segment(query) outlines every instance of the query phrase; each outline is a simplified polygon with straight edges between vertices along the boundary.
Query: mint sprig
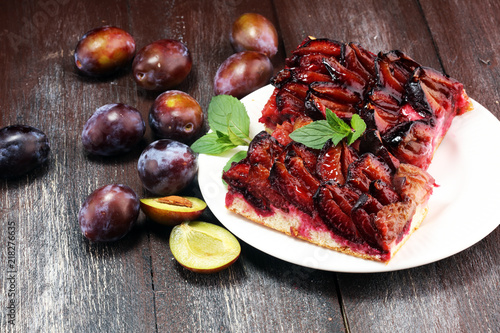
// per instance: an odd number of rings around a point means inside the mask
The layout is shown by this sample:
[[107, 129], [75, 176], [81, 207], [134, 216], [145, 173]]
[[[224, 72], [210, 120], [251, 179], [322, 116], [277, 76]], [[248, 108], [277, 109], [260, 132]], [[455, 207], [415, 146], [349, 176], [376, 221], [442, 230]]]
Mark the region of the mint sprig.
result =
[[351, 119], [350, 126], [329, 109], [327, 107], [326, 112], [326, 120], [315, 121], [292, 132], [289, 136], [293, 140], [315, 149], [321, 149], [330, 138], [335, 146], [342, 140], [345, 138], [350, 146], [353, 143], [362, 135], [366, 128], [366, 124], [360, 116], [356, 114], [353, 115]]
[[208, 122], [212, 132], [208, 133], [197, 140], [191, 145], [191, 149], [197, 153], [202, 153], [212, 155], [218, 155], [224, 152], [239, 146], [247, 146], [251, 140], [249, 133], [250, 120], [247, 113], [244, 105], [239, 100], [232, 96], [228, 95], [219, 95], [213, 97], [208, 108]]

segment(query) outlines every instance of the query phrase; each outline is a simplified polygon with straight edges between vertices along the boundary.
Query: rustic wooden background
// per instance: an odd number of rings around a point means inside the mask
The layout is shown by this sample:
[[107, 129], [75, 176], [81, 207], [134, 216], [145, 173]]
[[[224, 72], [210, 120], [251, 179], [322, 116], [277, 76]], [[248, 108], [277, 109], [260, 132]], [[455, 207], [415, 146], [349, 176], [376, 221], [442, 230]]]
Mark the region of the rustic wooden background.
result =
[[[241, 258], [227, 270], [213, 275], [198, 275], [185, 270], [175, 262], [168, 248], [169, 229], [153, 225], [141, 215], [139, 223], [125, 239], [113, 244], [92, 245], [84, 239], [78, 228], [77, 213], [85, 197], [97, 187], [113, 182], [129, 184], [140, 195], [145, 195], [137, 176], [136, 161], [141, 151], [152, 138], [149, 128], [141, 147], [122, 157], [107, 159], [87, 156], [82, 150], [80, 134], [84, 124], [97, 107], [112, 102], [123, 102], [137, 107], [145, 118], [155, 95], [139, 91], [128, 72], [103, 81], [84, 78], [75, 73], [72, 61], [73, 50], [79, 38], [89, 29], [108, 24], [124, 28], [133, 35], [139, 48], [152, 41], [163, 38], [179, 39], [187, 44], [194, 58], [193, 72], [178, 88], [194, 96], [205, 110], [212, 95], [212, 79], [219, 64], [232, 53], [228, 35], [232, 21], [243, 12], [257, 12], [269, 18], [280, 31], [280, 52], [273, 60], [276, 70], [282, 67], [285, 56], [307, 35], [359, 42], [370, 50], [402, 49], [422, 64], [440, 69], [463, 82], [471, 96], [500, 118], [500, 2], [496, 0], [464, 1], [403, 0], [303, 1], [296, 0], [156, 1], [132, 0], [124, 1], [27, 0], [0, 2], [0, 127], [20, 123], [32, 125], [46, 132], [52, 145], [50, 161], [46, 166], [18, 180], [0, 180], [0, 332], [499, 332], [500, 322], [500, 232], [498, 228], [478, 244], [450, 258], [425, 266], [397, 272], [373, 274], [349, 274], [311, 270], [283, 262], [244, 244]], [[9, 273], [9, 225], [15, 226], [15, 273]], [[208, 211], [204, 220], [218, 223]], [[16, 302], [13, 313], [8, 307], [12, 299]], [[189, 192], [201, 195], [195, 185]]]

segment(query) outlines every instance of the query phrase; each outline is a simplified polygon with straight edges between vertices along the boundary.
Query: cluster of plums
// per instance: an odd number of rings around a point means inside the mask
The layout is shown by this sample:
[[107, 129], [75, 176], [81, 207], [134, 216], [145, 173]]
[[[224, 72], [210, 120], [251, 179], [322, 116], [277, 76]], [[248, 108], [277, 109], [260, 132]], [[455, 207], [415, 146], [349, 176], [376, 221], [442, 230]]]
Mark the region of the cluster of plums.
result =
[[[147, 45], [135, 54], [135, 42], [131, 35], [119, 28], [106, 26], [95, 29], [85, 34], [76, 46], [74, 58], [77, 69], [84, 75], [99, 77], [111, 75], [131, 64], [133, 77], [139, 87], [148, 90], [162, 92], [155, 100], [149, 112], [149, 125], [157, 140], [146, 147], [140, 156], [137, 164], [138, 174], [143, 186], [152, 194], [158, 196], [167, 196], [179, 192], [192, 181], [198, 170], [197, 155], [187, 146], [202, 134], [204, 126], [204, 114], [198, 102], [187, 93], [177, 90], [167, 90], [180, 84], [188, 75], [192, 66], [192, 59], [188, 48], [180, 41], [168, 39], [159, 40]], [[92, 241], [112, 241], [122, 238], [130, 229], [137, 219], [141, 205], [138, 196], [130, 187], [120, 184], [113, 184], [101, 187], [88, 196], [81, 208], [78, 216], [80, 227], [85, 237]], [[95, 111], [85, 124], [81, 137], [83, 147], [90, 154], [104, 156], [113, 156], [130, 152], [142, 139], [147, 128], [141, 114], [135, 107], [120, 103], [103, 105]]]
[[236, 19], [233, 24], [230, 34], [230, 41], [236, 53], [227, 58], [220, 66], [217, 71], [214, 78], [214, 93], [217, 95], [224, 94], [231, 95], [237, 98], [241, 98], [253, 91], [269, 83], [269, 81], [273, 73], [273, 66], [270, 60], [278, 51], [278, 34], [273, 24], [266, 18], [260, 14], [252, 13], [245, 13]]
[[[174, 196], [193, 180], [198, 171], [198, 157], [188, 146], [203, 134], [205, 118], [199, 103], [187, 93], [177, 90], [170, 90], [185, 80], [192, 68], [192, 56], [186, 45], [177, 40], [165, 39], [152, 42], [136, 52], [136, 44], [133, 37], [126, 31], [117, 27], [107, 26], [94, 29], [86, 33], [77, 44], [74, 55], [75, 66], [80, 74], [92, 77], [105, 77], [131, 67], [132, 76], [139, 88], [160, 93], [149, 110], [148, 122], [153, 133], [157, 139], [144, 149], [138, 160], [137, 166], [139, 177], [144, 187], [157, 198], [140, 199], [128, 185], [112, 184], [98, 188], [87, 197], [80, 209], [78, 218], [81, 230], [85, 237], [92, 241], [113, 241], [124, 237], [131, 229], [138, 217], [141, 208], [152, 219], [160, 223], [172, 225], [198, 217], [207, 205], [200, 199]], [[240, 98], [268, 83], [274, 69], [269, 59], [277, 53], [278, 35], [272, 23], [259, 14], [248, 13], [242, 15], [234, 22], [230, 35], [230, 41], [236, 53], [232, 55], [221, 64], [214, 77], [214, 93], [231, 95]], [[146, 124], [137, 108], [121, 103], [100, 106], [87, 121], [81, 135], [82, 145], [89, 154], [103, 156], [114, 156], [131, 151], [142, 140], [146, 130]], [[46, 162], [49, 156], [50, 148], [47, 136], [37, 128], [23, 125], [14, 125], [0, 129], [0, 177], [16, 177], [26, 174]], [[230, 254], [232, 259], [222, 258], [228, 263], [234, 261], [240, 251], [236, 239], [226, 231], [218, 230], [213, 226], [198, 223], [176, 229], [176, 239], [204, 230], [203, 235], [226, 240], [236, 252]], [[214, 267], [197, 267], [196, 271], [212, 271], [224, 266], [217, 261]]]

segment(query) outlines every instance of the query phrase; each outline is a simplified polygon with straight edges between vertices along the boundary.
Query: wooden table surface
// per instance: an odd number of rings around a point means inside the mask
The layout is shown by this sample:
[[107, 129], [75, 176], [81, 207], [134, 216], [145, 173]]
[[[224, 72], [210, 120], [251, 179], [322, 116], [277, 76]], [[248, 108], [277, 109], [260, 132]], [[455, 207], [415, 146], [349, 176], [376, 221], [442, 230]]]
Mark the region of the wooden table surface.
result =
[[[115, 25], [130, 31], [139, 48], [157, 39], [172, 38], [184, 41], [193, 54], [194, 65], [189, 78], [177, 88], [187, 92], [197, 99], [205, 111], [213, 94], [212, 79], [219, 64], [233, 52], [228, 36], [233, 19], [245, 12], [257, 12], [269, 18], [280, 31], [280, 51], [273, 61], [276, 71], [282, 68], [286, 56], [307, 35], [357, 42], [373, 51], [402, 50], [424, 65], [439, 69], [463, 82], [469, 95], [500, 118], [500, 2], [496, 0], [464, 1], [405, 0], [301, 1], [297, 0], [157, 1], [130, 0], [126, 1], [27, 0], [0, 2], [0, 127], [20, 123], [38, 127], [48, 135], [52, 148], [48, 165], [20, 179], [0, 181], [0, 332], [500, 332], [500, 228], [475, 245], [449, 258], [420, 267], [394, 272], [371, 274], [350, 274], [314, 270], [290, 264], [263, 253], [242, 241], [241, 258], [228, 269], [214, 275], [200, 275], [185, 270], [172, 258], [168, 242], [170, 229], [154, 225], [141, 214], [137, 225], [127, 237], [115, 243], [94, 245], [85, 240], [78, 227], [77, 213], [86, 196], [98, 187], [111, 183], [126, 183], [141, 196], [147, 195], [137, 176], [137, 157], [152, 137], [149, 127], [142, 145], [129, 154], [115, 158], [91, 158], [83, 151], [80, 136], [84, 124], [97, 107], [111, 102], [122, 102], [137, 107], [146, 118], [155, 95], [139, 90], [129, 73], [102, 80], [83, 78], [75, 72], [72, 57], [76, 43], [87, 30], [104, 25]], [[9, 237], [7, 225], [15, 227], [13, 243]], [[202, 219], [219, 223], [208, 211]], [[189, 193], [201, 195], [195, 184]], [[14, 274], [8, 268], [13, 262]]]

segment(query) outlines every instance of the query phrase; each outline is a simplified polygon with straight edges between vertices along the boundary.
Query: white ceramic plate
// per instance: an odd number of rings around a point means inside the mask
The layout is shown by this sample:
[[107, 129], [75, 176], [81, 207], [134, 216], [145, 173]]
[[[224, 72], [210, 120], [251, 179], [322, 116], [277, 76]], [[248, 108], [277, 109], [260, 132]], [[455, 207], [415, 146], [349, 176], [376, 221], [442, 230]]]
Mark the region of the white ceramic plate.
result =
[[[435, 178], [438, 185], [429, 201], [429, 213], [419, 228], [388, 264], [361, 259], [326, 249], [272, 230], [232, 213], [225, 208], [225, 200], [226, 188], [221, 179], [222, 170], [228, 159], [236, 152], [238, 147], [222, 156], [199, 155], [199, 183], [204, 198], [211, 210], [224, 226], [243, 241], [268, 254], [291, 263], [311, 268], [330, 271], [360, 273], [393, 271], [415, 267], [437, 261], [455, 254], [473, 245], [485, 237], [499, 225], [498, 210], [500, 203], [500, 122], [485, 108], [474, 101], [474, 110], [455, 119], [448, 133], [438, 149], [428, 172]], [[258, 121], [263, 107], [273, 91], [273, 86], [267, 86], [242, 99], [247, 109], [251, 122], [251, 138], [264, 128]]]

